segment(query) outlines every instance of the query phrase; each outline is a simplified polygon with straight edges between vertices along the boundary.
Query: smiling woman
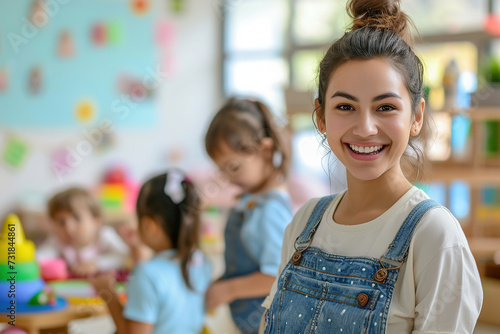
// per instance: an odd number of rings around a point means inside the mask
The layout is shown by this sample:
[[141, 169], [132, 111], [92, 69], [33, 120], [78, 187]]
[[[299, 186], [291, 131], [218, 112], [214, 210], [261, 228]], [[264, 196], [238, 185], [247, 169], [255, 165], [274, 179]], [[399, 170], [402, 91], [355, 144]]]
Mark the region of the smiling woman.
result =
[[[422, 126], [424, 102], [422, 98], [416, 110], [412, 113], [411, 101], [402, 76], [386, 61], [382, 59], [373, 59], [369, 60], [352, 60], [340, 66], [332, 73], [330, 81], [325, 94], [331, 97], [325, 101], [325, 112], [317, 112], [317, 122], [319, 131], [327, 134], [326, 138], [333, 152], [346, 167], [349, 175], [361, 179], [374, 179], [382, 176], [386, 178], [399, 180], [404, 183], [408, 182], [402, 173], [400, 159], [405, 151], [410, 137], [418, 134]], [[368, 161], [374, 162], [369, 165], [362, 163]], [[318, 100], [315, 107], [320, 107]]]
[[[481, 307], [482, 291], [477, 268], [460, 225], [450, 212], [411, 184], [401, 167], [404, 156], [413, 154], [417, 163], [412, 168], [419, 170], [424, 154], [416, 149], [415, 143], [425, 123], [423, 92], [423, 66], [413, 50], [409, 38], [409, 19], [401, 10], [398, 0], [350, 0], [346, 8], [353, 19], [352, 28], [329, 48], [319, 66], [318, 97], [315, 102], [317, 127], [335, 156], [345, 165], [347, 172], [347, 190], [339, 194], [311, 200], [300, 209], [286, 230], [278, 278], [263, 305], [267, 308], [265, 333], [333, 332], [340, 333], [472, 333]], [[407, 147], [414, 148], [414, 153], [408, 154]]]

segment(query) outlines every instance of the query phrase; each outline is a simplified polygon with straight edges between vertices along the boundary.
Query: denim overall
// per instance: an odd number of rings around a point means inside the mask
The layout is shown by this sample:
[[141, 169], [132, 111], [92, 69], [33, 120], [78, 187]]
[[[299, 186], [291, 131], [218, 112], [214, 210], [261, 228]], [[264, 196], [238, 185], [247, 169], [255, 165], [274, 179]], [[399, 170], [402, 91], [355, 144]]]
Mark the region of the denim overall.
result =
[[295, 242], [296, 251], [280, 275], [275, 295], [270, 308], [266, 315], [266, 325], [265, 333], [287, 333], [299, 334], [314, 333], [371, 334], [386, 332], [388, 313], [400, 268], [406, 260], [414, 230], [421, 218], [430, 209], [441, 205], [430, 199], [419, 203], [411, 212], [402, 225], [387, 251], [380, 259], [368, 257], [352, 257], [329, 254], [315, 247], [309, 247], [324, 213], [334, 196], [328, 196], [321, 199], [314, 209], [304, 229]]
[[[290, 207], [290, 203], [280, 196], [272, 191], [261, 196], [256, 196], [241, 205], [231, 210], [227, 222], [225, 230], [225, 242], [226, 246], [225, 253], [225, 258], [226, 268], [222, 279], [227, 279], [242, 276], [256, 272], [260, 269], [258, 260], [253, 258], [247, 249], [241, 237], [241, 232], [246, 220], [246, 216], [261, 203], [273, 198], [278, 200]], [[229, 305], [234, 322], [243, 334], [257, 334], [262, 316], [265, 310], [261, 305], [266, 297], [262, 297], [242, 299], [236, 300]]]

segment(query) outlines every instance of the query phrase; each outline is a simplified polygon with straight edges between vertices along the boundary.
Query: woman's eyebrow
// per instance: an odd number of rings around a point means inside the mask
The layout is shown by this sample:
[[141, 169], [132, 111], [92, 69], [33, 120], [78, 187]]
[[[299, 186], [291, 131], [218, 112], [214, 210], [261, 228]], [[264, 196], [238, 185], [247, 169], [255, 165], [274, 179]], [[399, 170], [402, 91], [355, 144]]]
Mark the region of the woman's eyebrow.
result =
[[401, 96], [393, 92], [388, 92], [377, 96], [372, 99], [372, 102], [374, 102], [388, 98], [397, 98], [402, 100]]
[[[402, 99], [399, 95], [393, 92], [388, 92], [377, 96], [372, 99], [372, 102], [374, 102], [388, 98], [392, 97], [395, 98]], [[357, 102], [359, 102], [359, 99], [345, 92], [340, 91], [336, 91], [331, 97], [332, 98], [339, 96], [339, 97], [343, 97], [350, 100]]]
[[339, 96], [339, 97], [343, 97], [350, 100], [357, 102], [359, 102], [359, 99], [347, 93], [341, 91], [337, 91], [330, 97], [333, 98]]

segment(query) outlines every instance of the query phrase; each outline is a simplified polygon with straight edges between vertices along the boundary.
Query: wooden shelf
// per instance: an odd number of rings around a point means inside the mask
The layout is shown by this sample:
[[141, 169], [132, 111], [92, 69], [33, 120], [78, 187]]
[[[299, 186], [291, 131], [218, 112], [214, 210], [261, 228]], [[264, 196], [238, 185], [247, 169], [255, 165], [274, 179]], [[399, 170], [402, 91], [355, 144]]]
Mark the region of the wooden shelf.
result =
[[500, 168], [491, 167], [489, 168], [484, 167], [460, 166], [453, 166], [450, 164], [438, 163], [432, 165], [431, 171], [424, 181], [431, 182], [440, 181], [447, 182], [451, 182], [459, 180], [465, 181], [473, 186], [478, 186], [486, 184], [495, 184], [500, 185]]
[[494, 254], [500, 250], [500, 238], [473, 237], [468, 239], [470, 249], [472, 253], [476, 259], [486, 258], [488, 259], [492, 258]]
[[500, 107], [475, 107], [477, 108], [472, 108], [468, 110], [465, 114], [466, 115], [472, 120], [476, 121], [495, 120], [500, 120]]

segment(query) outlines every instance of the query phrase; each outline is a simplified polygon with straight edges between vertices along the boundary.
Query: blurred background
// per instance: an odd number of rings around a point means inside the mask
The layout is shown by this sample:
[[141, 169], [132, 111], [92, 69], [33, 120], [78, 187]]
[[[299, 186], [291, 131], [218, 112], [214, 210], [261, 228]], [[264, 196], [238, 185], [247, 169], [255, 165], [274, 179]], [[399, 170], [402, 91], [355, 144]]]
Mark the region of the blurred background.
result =
[[[204, 224], [204, 246], [208, 253], [221, 254], [224, 216], [233, 199], [231, 190], [219, 176], [204, 150], [204, 135], [212, 116], [229, 96], [259, 98], [269, 105], [280, 123], [290, 131], [293, 156], [290, 187], [296, 209], [311, 197], [341, 191], [345, 185], [343, 167], [322, 148], [311, 121], [318, 63], [331, 43], [342, 35], [349, 23], [342, 0], [0, 0], [0, 218], [12, 211], [20, 213], [27, 235], [37, 242], [43, 240], [48, 230], [45, 209], [47, 199], [54, 193], [75, 184], [92, 189], [105, 209], [108, 223], [113, 224], [133, 218], [133, 207], [138, 186], [150, 176], [168, 167], [177, 166], [187, 171], [198, 183], [205, 201]], [[434, 120], [434, 132], [428, 136], [432, 169], [418, 185], [432, 197], [447, 206], [460, 221], [468, 238], [484, 280], [485, 300], [481, 322], [500, 325], [500, 311], [496, 304], [500, 294], [500, 195], [500, 0], [402, 0], [403, 8], [413, 20], [420, 34], [415, 36], [415, 48], [425, 62], [427, 110]], [[491, 327], [492, 332], [500, 332], [500, 327]]]

